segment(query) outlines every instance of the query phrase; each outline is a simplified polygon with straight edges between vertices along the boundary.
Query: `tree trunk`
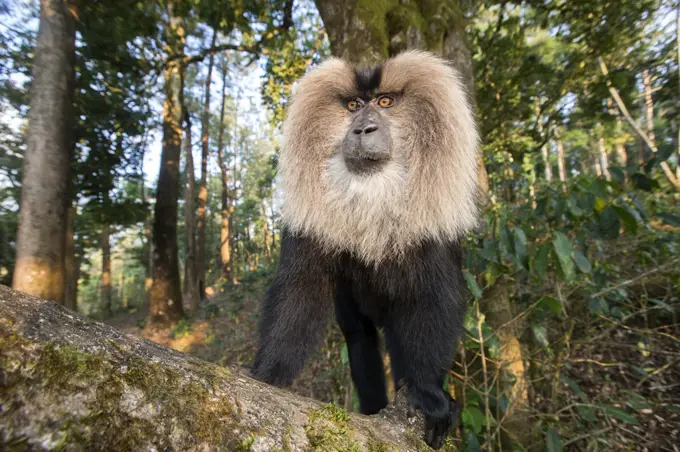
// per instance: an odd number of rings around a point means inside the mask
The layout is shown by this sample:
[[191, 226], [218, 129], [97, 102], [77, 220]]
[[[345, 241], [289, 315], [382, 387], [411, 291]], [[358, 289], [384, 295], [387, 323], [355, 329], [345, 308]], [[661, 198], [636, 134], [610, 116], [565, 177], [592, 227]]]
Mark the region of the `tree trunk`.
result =
[[618, 108], [614, 107], [612, 98], [608, 98], [607, 101], [608, 112], [616, 118], [615, 139], [615, 146], [616, 158], [617, 162], [621, 167], [626, 168], [628, 164], [628, 160], [627, 153], [622, 141], [622, 123], [621, 114]]
[[13, 278], [13, 287], [23, 292], [59, 302], [64, 302], [64, 256], [70, 161], [72, 142], [72, 104], [74, 84], [75, 26], [72, 13], [73, 5], [64, 0], [41, 0], [39, 29], [34, 58], [26, 152], [24, 158], [16, 252], [16, 262]]
[[[609, 172], [608, 157], [605, 145], [605, 141], [603, 136], [600, 136], [598, 140], [599, 158], [599, 172], [598, 176], [604, 175], [607, 180], [611, 180], [611, 176]], [[599, 129], [603, 129], [600, 126]]]
[[[144, 289], [145, 297], [145, 302], [148, 303], [148, 299], [152, 283], [152, 255], [151, 250], [152, 246], [151, 227], [151, 216], [149, 211], [145, 207], [144, 232], [144, 251], [142, 256], [143, 264], [145, 271]], [[142, 151], [141, 177], [140, 196], [141, 200], [145, 203], [147, 202], [145, 188], [145, 183], [143, 167], [144, 157], [144, 148]]]
[[222, 88], [220, 118], [220, 125], [218, 139], [218, 163], [221, 174], [221, 218], [220, 241], [220, 256], [222, 264], [223, 273], [226, 281], [232, 282], [231, 262], [232, 254], [231, 219], [231, 215], [229, 193], [229, 186], [228, 167], [224, 159], [223, 152], [224, 146], [226, 89], [227, 62], [225, 61], [222, 74]]
[[66, 222], [65, 247], [64, 284], [64, 305], [73, 311], [77, 311], [78, 269], [78, 264], [75, 253], [74, 227], [75, 207], [72, 203], [67, 209]]
[[102, 308], [102, 313], [104, 318], [110, 318], [112, 314], [112, 287], [111, 264], [110, 237], [110, 225], [105, 221], [101, 226], [102, 230], [101, 233], [102, 267], [100, 281], [100, 304]]
[[[676, 10], [676, 46], [677, 64], [677, 68], [678, 92], [678, 97], [675, 102], [680, 105], [680, 3], [679, 3]], [[672, 121], [674, 132], [675, 147], [677, 151], [676, 180], [680, 180], [680, 128], [675, 120]]]
[[184, 114], [185, 120], [185, 142], [184, 142], [186, 165], [185, 169], [186, 177], [186, 182], [184, 196], [184, 219], [187, 251], [186, 252], [184, 286], [184, 304], [193, 311], [197, 310], [199, 297], [198, 288], [196, 254], [196, 243], [194, 227], [194, 219], [195, 180], [192, 149], [190, 114], [185, 110]]
[[[202, 121], [201, 141], [202, 147], [201, 174], [198, 197], [197, 228], [197, 245], [196, 262], [197, 280], [199, 295], [201, 300], [205, 299], [205, 236], [206, 208], [208, 195], [207, 184], [207, 166], [209, 154], [209, 127], [210, 105], [210, 94], [211, 80], [214, 63], [214, 51], [210, 56], [207, 76], [205, 84], [205, 100]], [[211, 48], [215, 46], [218, 31], [214, 30], [211, 44]]]
[[[179, 163], [181, 151], [183, 71], [180, 58], [167, 62], [164, 74], [164, 89], [165, 99], [163, 111], [163, 141], [153, 225], [153, 281], [149, 301], [150, 324], [174, 322], [183, 316], [183, 311], [180, 284], [177, 248], [177, 227], [179, 184]], [[184, 50], [184, 33], [182, 21], [173, 15], [173, 3], [168, 4], [169, 26], [166, 32], [166, 40], [169, 54], [180, 55]]]
[[[545, 179], [548, 183], [552, 182], [552, 167], [549, 158], [549, 151], [547, 143], [544, 143], [540, 149], [541, 153], [542, 161], [544, 165], [544, 175]], [[543, 124], [540, 115], [540, 104], [538, 99], [536, 99], [534, 104], [535, 114], [536, 114], [537, 128], [539, 135], [543, 141]]]
[[643, 72], [643, 79], [645, 103], [645, 112], [647, 135], [650, 141], [654, 145], [656, 145], [654, 127], [654, 111], [652, 95], [651, 78], [648, 70], [646, 68]]
[[674, 117], [671, 121], [671, 128], [673, 136], [672, 138], [673, 142], [674, 149], [676, 149], [677, 156], [676, 173], [676, 179], [680, 180], [680, 133], [677, 122]]
[[235, 367], [227, 369], [175, 351], [86, 318], [54, 304], [0, 286], [0, 338], [0, 362], [11, 364], [0, 366], [0, 380], [3, 384], [0, 401], [3, 411], [3, 443], [19, 450], [112, 450], [131, 451], [164, 450], [172, 451], [369, 450], [414, 452], [428, 449], [420, 437], [423, 427], [422, 415], [408, 421], [406, 395], [400, 391], [395, 404], [387, 407], [379, 414], [371, 417], [347, 413], [340, 408], [302, 397], [250, 378], [245, 370]]
[[268, 259], [271, 255], [271, 250], [269, 242], [269, 236], [270, 236], [265, 203], [263, 198], [261, 201], [261, 212], [263, 224], [262, 230], [264, 246], [264, 254]]
[[562, 191], [566, 192], [567, 188], [566, 181], [566, 164], [562, 140], [559, 137], [557, 140], [557, 154], [558, 166], [559, 178], [562, 185]]

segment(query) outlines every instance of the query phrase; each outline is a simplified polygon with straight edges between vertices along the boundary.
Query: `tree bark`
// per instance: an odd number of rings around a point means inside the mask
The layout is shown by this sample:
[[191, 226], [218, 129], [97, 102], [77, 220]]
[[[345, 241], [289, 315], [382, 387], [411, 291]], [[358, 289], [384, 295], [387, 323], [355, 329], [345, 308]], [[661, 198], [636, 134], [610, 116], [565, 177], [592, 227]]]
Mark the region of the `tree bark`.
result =
[[[552, 167], [549, 158], [549, 151], [548, 146], [546, 141], [540, 148], [542, 160], [544, 165], [544, 175], [545, 179], [548, 183], [552, 182]], [[538, 132], [543, 140], [543, 125], [542, 121], [540, 117], [540, 104], [537, 98], [534, 104], [537, 124], [537, 128]]]
[[[142, 256], [143, 264], [145, 271], [144, 289], [145, 297], [145, 301], [147, 304], [152, 283], [152, 255], [151, 250], [152, 246], [151, 225], [151, 216], [149, 211], [145, 207], [144, 230], [144, 250]], [[140, 196], [141, 200], [145, 203], [147, 202], [146, 195], [144, 173], [143, 167], [144, 157], [144, 147], [142, 150], [141, 167], [140, 171], [141, 175]]]
[[[183, 311], [180, 284], [177, 248], [177, 226], [179, 186], [179, 163], [181, 150], [183, 73], [184, 69], [178, 60], [169, 61], [164, 72], [164, 90], [165, 98], [163, 112], [163, 140], [153, 226], [153, 280], [149, 300], [150, 324], [168, 323], [179, 320], [183, 315]], [[166, 30], [166, 41], [169, 55], [176, 55], [184, 52], [184, 33], [182, 20], [173, 14], [174, 5], [171, 1], [168, 5], [169, 26]]]
[[73, 311], [77, 311], [77, 297], [78, 287], [79, 267], [75, 252], [74, 227], [74, 220], [76, 207], [72, 204], [67, 208], [66, 223], [65, 245], [64, 286], [64, 305]]
[[0, 432], [4, 444], [15, 445], [22, 450], [249, 450], [253, 451], [358, 450], [409, 451], [427, 450], [421, 439], [422, 417], [406, 421], [407, 403], [402, 393], [397, 394], [397, 403], [371, 417], [345, 413], [342, 409], [315, 401], [254, 380], [242, 369], [221, 367], [175, 351], [86, 318], [55, 304], [0, 286], [0, 367], [0, 404], [3, 408]]
[[654, 124], [654, 111], [652, 95], [651, 78], [649, 72], [646, 68], [643, 72], [643, 80], [645, 104], [645, 112], [647, 135], [650, 141], [654, 145], [656, 145], [655, 139]]
[[13, 278], [13, 287], [23, 292], [63, 303], [64, 291], [64, 256], [70, 161], [72, 142], [72, 104], [74, 84], [75, 27], [71, 4], [65, 0], [41, 0], [39, 29], [34, 58], [26, 152], [24, 158], [23, 174], [16, 251], [16, 262]]
[[[600, 175], [604, 175], [607, 180], [611, 180], [611, 176], [609, 171], [608, 156], [606, 150], [605, 142], [604, 138], [601, 134], [598, 140], [599, 157], [599, 161]], [[598, 129], [602, 130], [601, 125]]]
[[185, 169], [186, 177], [186, 182], [184, 196], [184, 219], [187, 251], [186, 252], [184, 286], [184, 304], [194, 311], [197, 309], [199, 296], [198, 289], [196, 251], [196, 243], [194, 227], [194, 220], [195, 178], [193, 160], [191, 132], [191, 124], [189, 112], [185, 110], [184, 114], [185, 120], [185, 142], [184, 142], [186, 165]]
[[[206, 208], [208, 195], [207, 184], [207, 166], [209, 155], [209, 137], [210, 93], [211, 81], [214, 64], [214, 51], [210, 56], [207, 76], [205, 84], [205, 96], [204, 109], [202, 117], [202, 126], [201, 139], [202, 149], [201, 174], [198, 197], [197, 228], [197, 246], [196, 261], [197, 281], [200, 300], [205, 299], [205, 259], [206, 255], [205, 250], [205, 236]], [[212, 39], [211, 48], [215, 46], [218, 31], [214, 30]]]
[[261, 212], [263, 224], [262, 229], [264, 249], [264, 256], [268, 258], [271, 256], [271, 250], [269, 242], [269, 235], [270, 237], [269, 227], [264, 199], [261, 199]]
[[566, 164], [562, 140], [559, 137], [557, 140], [557, 152], [558, 168], [559, 178], [562, 185], [562, 191], [566, 192], [567, 188], [566, 181]]
[[228, 166], [224, 159], [223, 152], [224, 148], [225, 116], [226, 92], [227, 60], [225, 59], [222, 75], [222, 88], [220, 118], [220, 125], [218, 139], [218, 163], [221, 174], [221, 218], [220, 241], [220, 255], [223, 273], [226, 281], [232, 282], [231, 262], [232, 256], [231, 210], [230, 208]]
[[[680, 104], [680, 3], [678, 3], [676, 11], [676, 44], [677, 66], [678, 93], [677, 103]], [[673, 119], [675, 147], [677, 151], [677, 155], [676, 176], [676, 180], [680, 181], [680, 128], [675, 120]]]
[[614, 107], [614, 103], [610, 96], [607, 100], [607, 107], [610, 114], [614, 116], [616, 120], [615, 135], [615, 145], [616, 161], [621, 167], [626, 168], [628, 164], [628, 159], [627, 152], [623, 143], [622, 132], [622, 121], [620, 112], [618, 108]]
[[100, 281], [100, 304], [102, 307], [102, 313], [105, 319], [111, 317], [112, 313], [112, 286], [111, 263], [110, 238], [110, 225], [105, 221], [101, 226], [102, 230], [101, 233], [102, 267]]

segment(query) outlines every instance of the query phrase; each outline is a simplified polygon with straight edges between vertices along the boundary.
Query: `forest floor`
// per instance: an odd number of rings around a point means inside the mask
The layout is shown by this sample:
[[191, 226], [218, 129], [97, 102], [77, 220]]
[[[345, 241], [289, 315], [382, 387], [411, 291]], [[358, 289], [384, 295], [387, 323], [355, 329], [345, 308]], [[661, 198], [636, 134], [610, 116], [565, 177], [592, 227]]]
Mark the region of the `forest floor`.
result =
[[[109, 319], [106, 323], [128, 333], [144, 337], [154, 342], [223, 366], [241, 366], [247, 368], [251, 366], [257, 349], [257, 334], [258, 310], [269, 280], [263, 277], [237, 286], [233, 286], [209, 297], [199, 308], [198, 312], [189, 314], [188, 319], [171, 328], [150, 329], [145, 327], [147, 313], [143, 311], [121, 314]], [[323, 344], [312, 356], [302, 373], [293, 384], [292, 391], [300, 395], [345, 406], [345, 400], [351, 404], [351, 397], [347, 398], [344, 389], [349, 381], [349, 370], [341, 363], [340, 350], [342, 343], [341, 333], [337, 327], [331, 326]]]
[[[677, 451], [680, 441], [680, 325], [674, 316], [658, 319], [659, 309], [644, 311], [654, 315], [637, 315], [615, 321], [600, 318], [594, 325], [576, 327], [566, 351], [550, 358], [532, 359], [534, 393], [532, 397], [536, 419], [557, 427], [566, 450], [660, 450]], [[200, 306], [199, 311], [172, 329], [151, 330], [143, 329], [146, 313], [123, 314], [108, 320], [109, 324], [129, 333], [135, 334], [220, 365], [250, 366], [256, 351], [258, 308], [269, 279], [262, 277], [228, 289], [212, 297]], [[292, 388], [295, 393], [327, 402], [334, 402], [350, 410], [354, 402], [346, 360], [342, 356], [342, 338], [337, 327], [331, 327], [324, 343], [311, 359]]]

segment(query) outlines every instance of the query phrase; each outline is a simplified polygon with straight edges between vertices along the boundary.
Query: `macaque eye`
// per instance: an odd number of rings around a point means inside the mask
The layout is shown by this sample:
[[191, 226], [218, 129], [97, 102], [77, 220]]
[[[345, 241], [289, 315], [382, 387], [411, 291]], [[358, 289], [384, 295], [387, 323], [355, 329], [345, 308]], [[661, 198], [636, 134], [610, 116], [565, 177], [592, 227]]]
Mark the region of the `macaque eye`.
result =
[[353, 112], [358, 110], [359, 109], [363, 106], [363, 102], [360, 98], [356, 98], [351, 100], [350, 100], [346, 103], [346, 107], [349, 111]]
[[378, 98], [377, 103], [381, 108], [387, 108], [391, 107], [394, 103], [394, 98], [390, 96], [385, 95]]

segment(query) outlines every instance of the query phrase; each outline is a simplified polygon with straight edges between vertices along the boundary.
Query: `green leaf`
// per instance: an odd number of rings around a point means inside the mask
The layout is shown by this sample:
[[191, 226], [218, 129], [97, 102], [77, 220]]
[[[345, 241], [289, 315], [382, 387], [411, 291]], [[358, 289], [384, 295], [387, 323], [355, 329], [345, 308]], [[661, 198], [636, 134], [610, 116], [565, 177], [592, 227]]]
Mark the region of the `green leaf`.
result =
[[479, 441], [476, 435], [472, 432], [471, 431], [468, 435], [465, 447], [466, 452], [480, 452], [481, 448]]
[[534, 336], [539, 344], [544, 348], [547, 348], [549, 345], [547, 334], [547, 328], [543, 325], [533, 324], [532, 329]]
[[549, 428], [546, 435], [546, 447], [548, 452], [559, 452], [563, 451], [561, 439], [557, 433], [553, 428]]
[[616, 239], [619, 235], [620, 223], [619, 218], [615, 211], [610, 207], [608, 207], [601, 212], [599, 222], [599, 233], [601, 238], [611, 240]]
[[677, 227], [680, 227], [680, 217], [675, 215], [662, 213], [657, 215], [663, 220], [664, 224], [666, 224]]
[[574, 250], [574, 260], [579, 270], [584, 273], [589, 274], [592, 272], [592, 267], [590, 263], [586, 257], [582, 254], [580, 250]]
[[636, 410], [641, 410], [651, 408], [645, 397], [634, 391], [630, 390], [626, 390], [622, 392], [624, 392], [627, 396], [627, 404], [632, 408]]
[[577, 406], [576, 409], [578, 413], [585, 421], [590, 422], [594, 422], [596, 421], [596, 417], [594, 412], [590, 406], [584, 406], [580, 405], [582, 406]]
[[601, 198], [600, 197], [596, 197], [595, 200], [595, 209], [597, 212], [601, 212], [606, 206], [606, 202]]
[[462, 420], [464, 425], [471, 428], [475, 434], [479, 434], [481, 432], [484, 421], [484, 416], [480, 409], [476, 407], [466, 407], [463, 411], [462, 416]]
[[625, 181], [625, 173], [624, 171], [621, 167], [611, 166], [608, 168], [613, 180], [622, 185]]
[[344, 343], [341, 350], [341, 362], [342, 364], [346, 364], [347, 363], [349, 359], [348, 354], [348, 348], [346, 343]]
[[552, 297], [547, 296], [541, 298], [537, 303], [537, 307], [541, 309], [549, 310], [553, 312], [558, 315], [562, 313], [562, 306], [560, 301]]
[[511, 234], [509, 228], [506, 226], [502, 226], [500, 232], [500, 241], [501, 249], [504, 254], [508, 254], [512, 255], [514, 252], [514, 242], [511, 238]]
[[518, 264], [524, 267], [527, 267], [527, 257], [526, 246], [527, 240], [526, 236], [524, 232], [521, 228], [517, 227], [513, 227], [514, 242], [514, 246], [515, 254]]
[[565, 383], [580, 397], [583, 402], [587, 403], [587, 399], [585, 395], [578, 384], [578, 383], [563, 375], [562, 376], [561, 374], [560, 379]]
[[603, 411], [607, 415], [618, 419], [624, 422], [636, 425], [638, 425], [638, 421], [637, 421], [636, 417], [622, 410], [607, 406], [603, 406], [605, 407], [600, 407]]
[[637, 173], [633, 174], [632, 179], [634, 186], [639, 189], [646, 191], [651, 191], [655, 188], [659, 188], [659, 183], [643, 174], [644, 173]]
[[633, 235], [637, 234], [638, 229], [638, 225], [637, 221], [630, 211], [623, 207], [617, 206], [612, 206], [612, 208], [616, 213], [623, 224], [626, 231]]
[[464, 326], [466, 330], [470, 333], [473, 338], [479, 339], [478, 336], [477, 320], [475, 311], [474, 306], [470, 305], [470, 306], [466, 312], [464, 319]]
[[581, 217], [583, 214], [583, 209], [579, 208], [577, 200], [573, 197], [568, 198], [568, 206], [570, 211], [573, 216], [577, 217]]
[[574, 272], [574, 264], [572, 260], [573, 252], [572, 244], [567, 236], [560, 232], [555, 232], [553, 241], [553, 245], [563, 277], [567, 280], [572, 279]]
[[589, 300], [588, 305], [589, 310], [593, 315], [606, 314], [609, 312], [609, 307], [607, 303], [604, 299], [598, 298], [599, 299]]
[[475, 279], [473, 275], [466, 270], [463, 273], [468, 287], [475, 299], [476, 300], [481, 299], [482, 295], [482, 291]]
[[533, 268], [534, 272], [538, 277], [542, 279], [545, 275], [548, 265], [548, 259], [550, 251], [550, 244], [543, 244], [539, 246], [535, 256], [533, 260]]

